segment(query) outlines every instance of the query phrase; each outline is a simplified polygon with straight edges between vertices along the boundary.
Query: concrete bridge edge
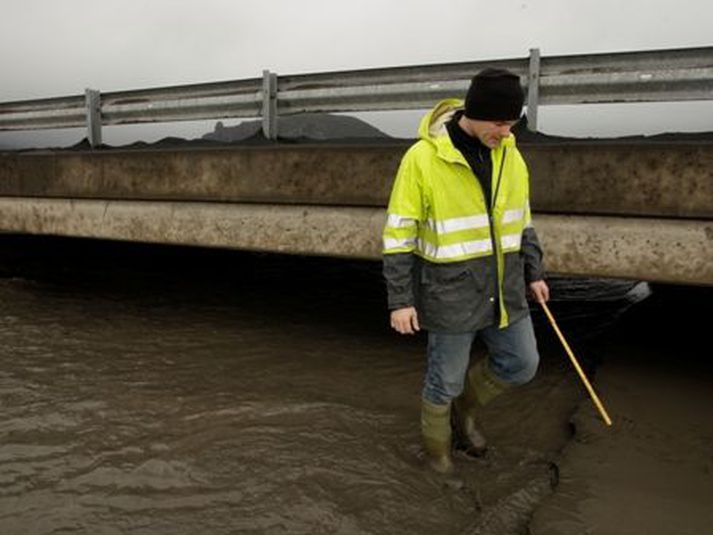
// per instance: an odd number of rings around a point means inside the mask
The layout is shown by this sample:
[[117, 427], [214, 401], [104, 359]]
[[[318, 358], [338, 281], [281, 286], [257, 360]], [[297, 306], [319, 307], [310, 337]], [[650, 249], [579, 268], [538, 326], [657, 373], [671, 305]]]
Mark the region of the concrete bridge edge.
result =
[[[381, 255], [381, 230], [385, 217], [384, 208], [293, 205], [117, 200], [94, 200], [0, 197], [0, 232], [66, 236], [141, 242], [227, 248], [268, 252], [378, 260]], [[547, 268], [550, 273], [625, 278], [682, 284], [713, 285], [713, 221], [567, 215], [535, 214], [535, 224], [546, 252]]]

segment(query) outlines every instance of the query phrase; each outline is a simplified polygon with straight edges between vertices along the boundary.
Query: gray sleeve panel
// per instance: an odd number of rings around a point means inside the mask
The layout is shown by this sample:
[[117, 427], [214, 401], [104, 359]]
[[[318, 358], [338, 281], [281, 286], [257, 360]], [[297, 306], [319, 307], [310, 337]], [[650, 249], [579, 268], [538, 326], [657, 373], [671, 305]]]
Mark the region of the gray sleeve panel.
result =
[[388, 308], [391, 310], [413, 306], [415, 303], [413, 289], [413, 277], [415, 261], [415, 256], [411, 253], [395, 253], [383, 255], [383, 273], [386, 283], [388, 299]]
[[526, 283], [544, 279], [545, 273], [542, 259], [543, 253], [535, 230], [532, 226], [524, 229], [522, 239], [522, 245], [521, 247], [524, 260], [525, 276]]

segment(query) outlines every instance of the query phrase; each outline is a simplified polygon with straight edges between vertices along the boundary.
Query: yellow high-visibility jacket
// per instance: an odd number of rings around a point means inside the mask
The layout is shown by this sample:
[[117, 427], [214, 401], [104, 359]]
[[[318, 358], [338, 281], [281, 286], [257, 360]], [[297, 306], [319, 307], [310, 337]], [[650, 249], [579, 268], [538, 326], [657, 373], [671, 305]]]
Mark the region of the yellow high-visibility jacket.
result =
[[490, 151], [492, 162], [490, 214], [480, 183], [460, 151], [455, 148], [444, 125], [462, 105], [462, 100], [452, 99], [443, 101], [422, 119], [419, 129], [419, 139], [404, 155], [392, 189], [383, 236], [384, 270], [391, 309], [416, 305], [421, 325], [426, 329], [444, 332], [472, 331], [494, 324], [504, 327], [528, 314], [524, 282], [542, 279], [542, 252], [532, 225], [529, 203], [529, 180], [527, 167], [511, 135]]

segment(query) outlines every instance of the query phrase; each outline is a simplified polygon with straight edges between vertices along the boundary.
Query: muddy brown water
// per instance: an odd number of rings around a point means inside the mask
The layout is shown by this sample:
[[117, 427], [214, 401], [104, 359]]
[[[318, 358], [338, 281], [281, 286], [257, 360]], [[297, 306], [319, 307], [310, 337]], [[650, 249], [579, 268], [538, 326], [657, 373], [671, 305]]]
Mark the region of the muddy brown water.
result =
[[561, 452], [573, 436], [569, 420], [585, 396], [563, 355], [545, 332], [541, 333], [542, 366], [536, 381], [488, 407], [481, 419], [492, 446], [485, 460], [456, 459], [461, 487], [450, 485], [425, 470], [420, 459], [418, 421], [420, 388], [424, 369], [423, 336], [402, 338], [389, 331], [379, 267], [371, 263], [192, 250], [137, 248], [116, 244], [99, 247], [85, 242], [13, 242], [0, 259], [5, 264], [0, 289], [0, 533], [9, 534], [384, 533], [524, 533], [535, 507], [554, 492]]

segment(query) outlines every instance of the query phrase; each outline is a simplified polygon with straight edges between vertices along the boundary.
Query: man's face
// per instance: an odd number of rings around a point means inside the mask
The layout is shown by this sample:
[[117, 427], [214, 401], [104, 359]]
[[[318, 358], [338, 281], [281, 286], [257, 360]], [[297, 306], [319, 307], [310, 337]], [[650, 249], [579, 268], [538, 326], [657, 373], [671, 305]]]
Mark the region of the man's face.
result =
[[517, 122], [516, 120], [506, 121], [487, 121], [473, 120], [474, 123], [480, 123], [475, 125], [474, 126], [474, 132], [480, 141], [486, 146], [491, 149], [493, 149], [500, 145], [501, 141], [509, 136], [512, 128]]
[[518, 122], [517, 120], [503, 121], [487, 121], [472, 119], [462, 116], [461, 119], [466, 124], [461, 124], [471, 135], [478, 138], [488, 148], [493, 149], [500, 145], [501, 141], [510, 135], [512, 127]]

